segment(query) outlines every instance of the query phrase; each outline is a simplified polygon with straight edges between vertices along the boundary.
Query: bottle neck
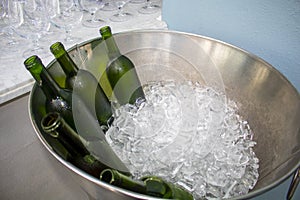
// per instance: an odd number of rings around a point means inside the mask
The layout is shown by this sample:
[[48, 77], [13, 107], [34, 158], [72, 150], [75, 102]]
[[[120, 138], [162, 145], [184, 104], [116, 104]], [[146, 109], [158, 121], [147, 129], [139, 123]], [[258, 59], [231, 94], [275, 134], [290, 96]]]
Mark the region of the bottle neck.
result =
[[56, 58], [58, 62], [62, 68], [65, 73], [67, 77], [73, 77], [77, 75], [78, 69], [78, 68], [68, 53], [68, 52], [65, 51], [65, 52], [58, 57]]
[[62, 68], [65, 73], [67, 77], [71, 77], [76, 76], [77, 72], [78, 72], [78, 68], [66, 50], [64, 46], [61, 42], [55, 42], [50, 46], [50, 50], [55, 57], [58, 62]]
[[46, 69], [46, 68], [43, 67], [41, 72], [40, 75], [40, 80], [39, 84], [48, 99], [56, 98], [54, 97], [60, 96], [61, 90], [61, 89], [57, 83], [49, 73]]
[[106, 44], [108, 52], [108, 55], [110, 59], [113, 59], [121, 55], [118, 47], [115, 41], [110, 28], [108, 27], [104, 27], [100, 29], [100, 31], [101, 35]]
[[33, 77], [41, 88], [46, 96], [46, 98], [50, 100], [50, 99], [54, 98], [59, 95], [60, 88], [58, 85], [51, 76], [46, 69], [39, 58], [36, 56], [32, 56], [27, 59], [26, 59], [24, 63], [26, 67], [32, 75]]
[[113, 37], [111, 37], [105, 40], [108, 51], [108, 55], [110, 59], [113, 59], [121, 55], [121, 54], [117, 45], [116, 44], [116, 43]]

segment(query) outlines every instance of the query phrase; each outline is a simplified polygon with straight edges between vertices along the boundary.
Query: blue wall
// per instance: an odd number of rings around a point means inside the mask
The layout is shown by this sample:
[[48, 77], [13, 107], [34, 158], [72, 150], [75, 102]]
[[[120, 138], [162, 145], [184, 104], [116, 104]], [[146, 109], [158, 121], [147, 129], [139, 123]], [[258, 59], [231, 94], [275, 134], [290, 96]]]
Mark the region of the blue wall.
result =
[[300, 0], [208, 0], [163, 0], [162, 19], [167, 22], [169, 29], [194, 33], [211, 37], [227, 42], [246, 50], [262, 58], [271, 64], [289, 79], [294, 86], [300, 91]]

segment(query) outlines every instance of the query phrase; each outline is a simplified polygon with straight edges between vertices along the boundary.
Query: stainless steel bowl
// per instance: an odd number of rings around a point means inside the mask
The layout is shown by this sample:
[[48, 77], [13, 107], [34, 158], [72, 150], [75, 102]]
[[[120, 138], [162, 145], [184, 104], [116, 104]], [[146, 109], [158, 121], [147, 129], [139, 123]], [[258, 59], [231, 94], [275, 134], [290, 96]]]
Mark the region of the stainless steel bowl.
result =
[[[122, 53], [128, 56], [135, 64], [143, 85], [149, 81], [170, 80], [190, 80], [202, 83], [224, 92], [231, 99], [238, 102], [241, 115], [248, 120], [254, 133], [254, 140], [258, 142], [254, 150], [260, 160], [259, 179], [254, 189], [248, 194], [237, 198], [243, 199], [256, 196], [278, 185], [293, 173], [300, 164], [300, 97], [298, 92], [285, 77], [269, 64], [260, 58], [234, 46], [209, 38], [191, 34], [171, 31], [136, 31], [116, 34], [115, 39]], [[31, 120], [39, 138], [50, 154], [70, 172], [70, 177], [74, 177], [83, 190], [88, 194], [91, 199], [151, 199], [151, 197], [138, 194], [109, 185], [87, 174], [64, 160], [54, 152], [51, 146], [51, 139], [44, 134], [40, 125], [42, 114], [39, 107], [45, 105], [45, 99], [40, 89], [35, 85], [31, 93], [29, 105]], [[97, 76], [102, 73], [107, 61], [107, 57], [101, 39], [97, 38], [73, 47], [69, 51], [75, 62], [81, 67], [85, 67]], [[48, 65], [50, 72], [61, 85], [65, 77], [57, 62], [53, 61]], [[102, 79], [101, 84], [107, 92], [107, 86]]]

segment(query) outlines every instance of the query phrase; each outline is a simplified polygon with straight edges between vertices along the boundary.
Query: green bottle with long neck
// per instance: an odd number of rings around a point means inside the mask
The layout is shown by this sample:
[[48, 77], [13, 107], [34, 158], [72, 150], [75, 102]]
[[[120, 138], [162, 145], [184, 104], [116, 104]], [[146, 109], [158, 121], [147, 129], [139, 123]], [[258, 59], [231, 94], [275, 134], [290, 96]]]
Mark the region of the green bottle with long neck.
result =
[[87, 142], [76, 133], [64, 120], [57, 112], [51, 112], [42, 118], [41, 122], [41, 126], [45, 133], [49, 135], [54, 138], [63, 145], [68, 152], [70, 156], [67, 157], [67, 160], [79, 168], [97, 178], [99, 178], [101, 172], [106, 169], [110, 168], [98, 160], [87, 150], [86, 145]]
[[109, 60], [106, 70], [107, 77], [113, 90], [113, 93], [120, 105], [128, 104], [138, 104], [146, 99], [139, 79], [134, 65], [130, 59], [124, 55], [121, 54], [112, 34], [111, 29], [108, 25], [104, 27], [100, 28], [100, 33], [102, 37], [105, 42], [107, 48]]
[[65, 49], [62, 43], [58, 42], [52, 44], [50, 48], [51, 51], [62, 68], [66, 76], [65, 84], [66, 88], [73, 90], [73, 93], [78, 95], [82, 99], [86, 106], [91, 112], [95, 114], [98, 121], [100, 125], [105, 130], [112, 121], [112, 111], [110, 102], [105, 94], [96, 78], [88, 71], [83, 69], [79, 69], [72, 59], [68, 52]]
[[41, 60], [38, 56], [34, 55], [24, 60], [24, 64], [26, 68], [31, 74], [39, 86], [42, 90], [46, 97], [45, 108], [46, 112], [50, 112], [54, 111], [60, 113], [62, 116], [71, 127], [75, 129], [75, 125], [72, 113], [72, 92], [69, 90], [60, 88], [59, 86], [53, 78], [46, 69]]
[[105, 169], [107, 170], [102, 171], [100, 175], [100, 180], [108, 183], [134, 192], [160, 198], [167, 199], [190, 200], [194, 199], [192, 195], [186, 190], [171, 183], [167, 182], [160, 178], [155, 176], [149, 176], [141, 178], [141, 180], [133, 180], [132, 177], [122, 174], [115, 170], [109, 169]]

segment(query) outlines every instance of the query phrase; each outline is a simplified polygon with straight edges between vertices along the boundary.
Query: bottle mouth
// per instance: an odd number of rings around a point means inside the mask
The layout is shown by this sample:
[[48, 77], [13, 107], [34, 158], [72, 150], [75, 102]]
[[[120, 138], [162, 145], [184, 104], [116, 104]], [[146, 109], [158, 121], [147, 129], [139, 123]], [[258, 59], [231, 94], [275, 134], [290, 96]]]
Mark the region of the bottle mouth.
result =
[[111, 32], [111, 28], [109, 26], [105, 26], [100, 28], [100, 33]]
[[35, 66], [36, 63], [41, 63], [41, 61], [39, 57], [35, 55], [33, 55], [31, 56], [24, 61], [24, 64], [27, 69], [29, 69]]
[[62, 43], [60, 42], [56, 42], [50, 46], [50, 50], [54, 55], [56, 58], [60, 57], [63, 53], [64, 55], [65, 50], [66, 51]]
[[110, 169], [106, 169], [102, 171], [100, 175], [100, 180], [101, 180], [107, 183], [112, 184], [115, 180], [114, 174], [112, 170]]
[[108, 26], [103, 26], [105, 27], [101, 27], [99, 31], [102, 36], [104, 39], [108, 38], [112, 35], [111, 30], [112, 29]]
[[45, 132], [49, 134], [53, 137], [57, 138], [59, 135], [60, 134], [56, 131], [55, 130], [60, 126], [61, 122], [61, 118], [59, 114], [60, 113], [54, 112], [50, 112], [42, 119], [41, 124], [42, 127]]

